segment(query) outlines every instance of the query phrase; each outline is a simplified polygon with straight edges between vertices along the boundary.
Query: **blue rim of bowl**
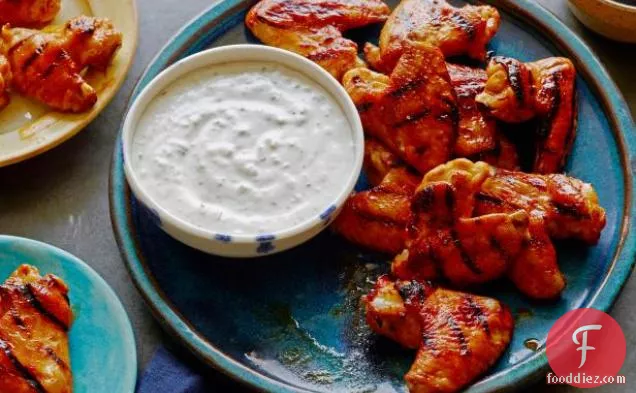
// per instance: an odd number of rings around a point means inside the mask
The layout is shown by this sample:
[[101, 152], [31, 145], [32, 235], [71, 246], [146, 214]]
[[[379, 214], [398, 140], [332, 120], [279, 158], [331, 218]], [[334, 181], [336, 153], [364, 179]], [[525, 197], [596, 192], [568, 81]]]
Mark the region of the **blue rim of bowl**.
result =
[[[124, 317], [124, 335], [129, 338], [129, 342], [132, 344], [130, 360], [132, 366], [126, 375], [121, 375], [118, 377], [124, 377], [128, 376], [128, 381], [124, 381], [124, 385], [131, 387], [130, 393], [134, 392], [137, 380], [137, 355], [135, 335], [128, 315], [119, 298], [114, 291], [109, 285], [95, 270], [82, 260], [66, 251], [52, 245], [32, 239], [7, 235], [0, 235], [0, 241], [23, 244], [29, 247], [47, 250], [64, 260], [69, 261], [79, 266], [82, 272], [94, 282], [101, 286], [111, 299], [115, 299], [115, 306]], [[71, 292], [74, 289], [70, 288]]]
[[[631, 224], [636, 217], [636, 202], [632, 179], [636, 171], [636, 127], [624, 98], [598, 58], [585, 43], [553, 14], [531, 0], [489, 0], [485, 2], [501, 8], [523, 23], [532, 26], [564, 53], [568, 53], [579, 71], [599, 99], [608, 118], [618, 147], [625, 181], [625, 213], [621, 225], [621, 237], [611, 264], [605, 274], [604, 280], [588, 302], [581, 306], [609, 311], [626, 282], [634, 266], [636, 254], [636, 230]], [[110, 181], [110, 202], [111, 218], [118, 245], [135, 284], [153, 313], [162, 326], [202, 361], [234, 379], [261, 391], [279, 393], [312, 392], [303, 388], [292, 386], [260, 373], [231, 358], [208, 341], [188, 322], [160, 288], [144, 260], [132, 229], [132, 213], [130, 207], [130, 193], [122, 171], [121, 129], [113, 156]], [[217, 2], [183, 27], [164, 47], [152, 61], [140, 79], [131, 96], [132, 101], [146, 84], [163, 69], [180, 58], [203, 49], [234, 26], [235, 18], [253, 3], [240, 0], [228, 0]], [[536, 381], [549, 370], [544, 349], [518, 364], [482, 379], [468, 389], [469, 393], [499, 392], [509, 390]]]

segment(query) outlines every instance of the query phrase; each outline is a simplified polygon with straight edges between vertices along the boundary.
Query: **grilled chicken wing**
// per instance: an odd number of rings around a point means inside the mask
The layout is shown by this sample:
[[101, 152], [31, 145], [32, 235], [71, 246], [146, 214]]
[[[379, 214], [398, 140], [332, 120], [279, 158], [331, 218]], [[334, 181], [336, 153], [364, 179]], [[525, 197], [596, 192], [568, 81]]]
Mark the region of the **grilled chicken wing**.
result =
[[497, 170], [494, 175], [488, 178], [482, 185], [477, 195], [476, 214], [486, 214], [496, 212], [510, 212], [522, 209], [544, 221], [550, 237], [557, 239], [578, 239], [593, 245], [597, 243], [601, 233], [606, 223], [605, 211], [599, 204], [598, 197], [592, 186], [577, 179], [559, 174], [545, 175], [529, 174], [504, 170]]
[[9, 104], [10, 98], [7, 92], [11, 82], [12, 76], [11, 69], [9, 63], [4, 55], [0, 54], [0, 111]]
[[59, 278], [51, 275], [41, 277], [35, 268], [23, 264], [0, 288], [0, 392], [5, 393], [72, 393], [72, 380], [68, 344], [68, 331], [72, 322], [72, 314], [67, 296], [68, 288]]
[[537, 135], [537, 149], [533, 171], [544, 174], [562, 171], [574, 140], [576, 131], [575, 88], [576, 70], [570, 59], [558, 57], [549, 58], [530, 63], [523, 63], [515, 59], [500, 57], [494, 57], [487, 66], [488, 80], [484, 91], [477, 96], [476, 100], [487, 107], [495, 117], [503, 121], [513, 123], [523, 122], [535, 118], [539, 120]]
[[81, 16], [71, 20], [64, 25], [42, 31], [20, 28], [10, 28], [6, 26], [2, 29], [3, 52], [9, 60], [13, 74], [12, 87], [20, 93], [44, 103], [58, 110], [72, 112], [82, 112], [88, 110], [95, 104], [97, 97], [95, 90], [85, 81], [81, 74], [84, 68], [89, 67], [102, 70], [109, 64], [116, 51], [121, 45], [122, 37], [106, 19]]
[[457, 8], [450, 5], [444, 0], [403, 0], [393, 12], [382, 30], [378, 48], [371, 46], [365, 47], [367, 59], [373, 68], [385, 73], [390, 73], [396, 65], [403, 52], [414, 42], [439, 47], [446, 57], [464, 55], [482, 61], [486, 58], [486, 46], [499, 29], [500, 17], [498, 12], [495, 8], [488, 6], [476, 6], [468, 5], [461, 8]]
[[373, 291], [365, 297], [367, 321], [372, 330], [393, 340], [406, 347], [419, 350], [414, 363], [405, 377], [408, 388], [411, 393], [457, 392], [477, 378], [496, 362], [510, 343], [514, 327], [514, 321], [509, 309], [494, 299], [433, 287], [428, 284], [417, 281], [393, 281], [386, 276], [379, 278]]
[[25, 27], [41, 26], [51, 22], [58, 13], [61, 7], [61, 0], [0, 0], [0, 26], [8, 23], [14, 26], [27, 26]]
[[266, 44], [282, 48], [300, 54], [319, 64], [340, 81], [345, 72], [363, 64], [357, 55], [358, 49], [357, 44], [343, 37], [341, 32], [354, 28], [385, 21], [390, 13], [389, 7], [380, 0], [262, 0], [249, 11], [246, 18], [246, 25], [256, 37]]
[[550, 299], [559, 296], [565, 286], [565, 279], [558, 268], [556, 252], [550, 238], [568, 238], [579, 239], [592, 244], [596, 242], [605, 224], [605, 212], [599, 205], [596, 194], [590, 185], [563, 175], [536, 175], [496, 169], [484, 163], [473, 163], [465, 159], [457, 159], [430, 171], [416, 191], [412, 201], [412, 223], [406, 249], [394, 259], [392, 270], [401, 279], [417, 278], [424, 279], [446, 278], [456, 285], [467, 285], [488, 281], [506, 273], [522, 292], [532, 298]]
[[416, 44], [406, 50], [390, 77], [362, 68], [351, 70], [343, 77], [343, 84], [358, 107], [365, 129], [369, 135], [377, 139], [407, 163], [422, 173], [426, 172], [436, 166], [447, 161], [450, 157], [455, 139], [455, 131], [458, 118], [458, 108], [442, 53], [437, 48]]
[[396, 254], [404, 248], [407, 238], [407, 226], [411, 220], [411, 197], [419, 181], [419, 177], [415, 175], [405, 168], [397, 168], [390, 170], [381, 183], [370, 190], [355, 194], [350, 197], [332, 226], [334, 230], [350, 241], [354, 243], [376, 251], [392, 254]]

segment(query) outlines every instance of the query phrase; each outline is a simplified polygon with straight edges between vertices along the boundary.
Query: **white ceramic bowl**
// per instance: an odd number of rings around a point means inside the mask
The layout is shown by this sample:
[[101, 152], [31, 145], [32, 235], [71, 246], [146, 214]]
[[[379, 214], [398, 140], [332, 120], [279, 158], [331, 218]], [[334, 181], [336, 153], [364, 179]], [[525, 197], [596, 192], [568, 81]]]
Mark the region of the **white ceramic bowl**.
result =
[[584, 25], [598, 33], [608, 38], [618, 41], [630, 43], [636, 43], [636, 5], [629, 5], [611, 0], [568, 0], [569, 6], [572, 12]]
[[[205, 252], [226, 257], [256, 257], [283, 251], [306, 242], [326, 228], [337, 215], [353, 189], [361, 171], [364, 153], [364, 139], [362, 126], [359, 115], [354, 104], [342, 86], [328, 73], [319, 66], [303, 57], [284, 50], [258, 45], [234, 45], [204, 51], [177, 62], [159, 75], [140, 93], [127, 113], [123, 128], [123, 149], [125, 164], [125, 173], [129, 184], [138, 201], [152, 214], [162, 229], [174, 238], [190, 246]], [[355, 150], [354, 164], [350, 175], [334, 197], [332, 204], [321, 214], [293, 227], [266, 235], [229, 235], [199, 228], [177, 217], [154, 200], [140, 182], [136, 176], [131, 157], [132, 144], [137, 124], [148, 105], [158, 93], [186, 74], [211, 65], [244, 61], [257, 61], [278, 63], [307, 76], [331, 94], [341, 107], [351, 126]]]

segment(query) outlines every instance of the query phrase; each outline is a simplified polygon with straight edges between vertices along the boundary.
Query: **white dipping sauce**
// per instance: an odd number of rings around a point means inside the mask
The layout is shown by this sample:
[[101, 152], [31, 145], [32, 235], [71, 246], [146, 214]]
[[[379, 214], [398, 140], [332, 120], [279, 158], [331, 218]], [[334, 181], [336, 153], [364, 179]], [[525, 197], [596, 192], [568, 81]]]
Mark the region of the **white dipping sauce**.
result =
[[196, 71], [174, 83], [152, 100], [138, 123], [132, 146], [132, 164], [139, 181], [154, 201], [175, 216], [191, 224], [217, 233], [238, 234], [257, 234], [270, 233], [289, 228], [315, 217], [327, 210], [345, 186], [354, 167], [354, 145], [351, 125], [337, 101], [323, 88], [305, 76], [284, 66], [272, 63], [239, 62], [213, 66]]

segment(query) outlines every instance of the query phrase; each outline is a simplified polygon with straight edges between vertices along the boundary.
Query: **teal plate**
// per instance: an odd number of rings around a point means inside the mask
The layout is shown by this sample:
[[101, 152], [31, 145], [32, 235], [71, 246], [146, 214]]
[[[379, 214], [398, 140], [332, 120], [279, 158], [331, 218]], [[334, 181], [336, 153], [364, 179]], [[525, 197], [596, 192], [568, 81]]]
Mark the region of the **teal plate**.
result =
[[[162, 232], [156, 217], [131, 196], [124, 175], [120, 140], [114, 153], [110, 184], [111, 214], [117, 241], [134, 281], [157, 318], [171, 334], [204, 362], [257, 389], [269, 392], [404, 392], [402, 377], [413, 360], [413, 354], [373, 335], [362, 320], [359, 299], [376, 276], [387, 269], [386, 259], [356, 248], [327, 232], [307, 244], [282, 254], [257, 260], [228, 260], [203, 254], [180, 244]], [[636, 237], [632, 223], [636, 215], [632, 180], [635, 169], [636, 132], [632, 118], [620, 93], [599, 61], [585, 44], [551, 14], [530, 0], [500, 0], [491, 2], [502, 12], [502, 27], [489, 48], [496, 54], [510, 56], [526, 61], [554, 55], [564, 55], [574, 60], [580, 75], [577, 81], [579, 117], [578, 136], [567, 169], [568, 173], [593, 184], [607, 213], [608, 224], [597, 246], [588, 248], [574, 243], [558, 243], [559, 261], [569, 283], [560, 301], [549, 304], [530, 302], [505, 283], [490, 284], [485, 293], [501, 299], [512, 308], [517, 322], [513, 342], [496, 366], [468, 390], [473, 393], [511, 390], [545, 375], [548, 367], [543, 347], [548, 330], [559, 316], [574, 308], [586, 306], [608, 311], [631, 272], [636, 248]], [[210, 47], [256, 41], [244, 28], [242, 21], [253, 1], [226, 0], [215, 4], [180, 31], [155, 58], [139, 82], [131, 100], [161, 71], [177, 60]], [[360, 42], [377, 39], [379, 26], [354, 31], [350, 37]], [[536, 340], [540, 348], [535, 352], [526, 340]]]
[[116, 295], [104, 280], [86, 264], [71, 254], [47, 244], [27, 239], [0, 235], [0, 282], [3, 282], [20, 264], [29, 264], [39, 269], [42, 275], [52, 273], [64, 280], [69, 287], [69, 296], [74, 316], [74, 321], [69, 334], [70, 344], [71, 366], [73, 374], [73, 392], [78, 393], [133, 393], [136, 385], [137, 363], [135, 342], [132, 328], [125, 310]]

